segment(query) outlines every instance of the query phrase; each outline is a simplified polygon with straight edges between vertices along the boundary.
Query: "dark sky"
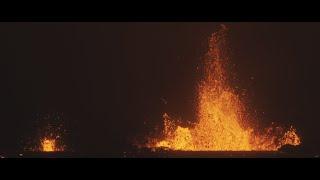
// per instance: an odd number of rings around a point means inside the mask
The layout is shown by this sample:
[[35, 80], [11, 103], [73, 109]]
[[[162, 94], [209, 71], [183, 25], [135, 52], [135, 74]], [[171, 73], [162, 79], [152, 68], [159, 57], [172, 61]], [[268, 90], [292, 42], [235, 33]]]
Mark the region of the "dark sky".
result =
[[[187, 121], [193, 121], [195, 114], [195, 101], [196, 85], [200, 78], [201, 73], [197, 71], [197, 66], [201, 65], [203, 55], [206, 51], [208, 36], [219, 28], [219, 23], [100, 23], [33, 23], [0, 23], [0, 76], [1, 80], [0, 137], [0, 151], [18, 151], [23, 148], [23, 138], [34, 137], [40, 122], [34, 117], [40, 113], [45, 114], [62, 113], [63, 121], [68, 132], [67, 145], [74, 150], [92, 153], [99, 152], [116, 152], [129, 150], [131, 138], [138, 138], [146, 135], [162, 122], [162, 114], [166, 112]], [[248, 104], [262, 117], [258, 120], [268, 123], [272, 121], [287, 125], [292, 124], [298, 129], [298, 133], [302, 135], [305, 151], [313, 151], [320, 152], [319, 130], [320, 126], [318, 109], [320, 100], [318, 81], [320, 52], [320, 23], [226, 23], [229, 29], [230, 62], [235, 64], [234, 71], [238, 78], [237, 85], [248, 90]], [[164, 105], [162, 98], [169, 102]]]

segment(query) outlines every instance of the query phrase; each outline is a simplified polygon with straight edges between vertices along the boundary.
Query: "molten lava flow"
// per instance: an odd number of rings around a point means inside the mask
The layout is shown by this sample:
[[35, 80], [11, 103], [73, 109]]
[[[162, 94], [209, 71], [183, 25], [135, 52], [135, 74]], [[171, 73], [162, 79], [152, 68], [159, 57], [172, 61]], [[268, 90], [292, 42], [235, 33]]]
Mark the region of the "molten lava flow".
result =
[[205, 61], [205, 77], [199, 85], [198, 92], [197, 123], [191, 127], [182, 127], [174, 123], [167, 114], [164, 114], [164, 137], [159, 139], [157, 138], [150, 141], [147, 146], [153, 148], [165, 148], [173, 150], [196, 151], [251, 151], [255, 150], [264, 151], [275, 151], [285, 144], [298, 145], [302, 142], [296, 133], [296, 130], [292, 127], [286, 131], [282, 128], [278, 127], [273, 127], [265, 129], [265, 133], [254, 129], [249, 125], [248, 116], [244, 105], [241, 101], [239, 96], [235, 92], [229, 85], [227, 81], [227, 77], [224, 66], [228, 59], [224, 50], [226, 42], [225, 36], [227, 28], [223, 25], [221, 30], [213, 34], [209, 42], [209, 49]]

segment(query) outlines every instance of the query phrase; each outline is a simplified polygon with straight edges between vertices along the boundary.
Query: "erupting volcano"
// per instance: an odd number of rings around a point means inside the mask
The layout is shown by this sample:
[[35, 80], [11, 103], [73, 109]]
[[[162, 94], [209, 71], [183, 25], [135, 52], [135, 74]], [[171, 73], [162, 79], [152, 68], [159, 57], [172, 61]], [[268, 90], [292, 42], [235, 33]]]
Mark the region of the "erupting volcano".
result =
[[197, 103], [197, 119], [195, 123], [189, 127], [183, 127], [179, 125], [174, 121], [165, 113], [163, 117], [164, 123], [163, 137], [150, 139], [147, 144], [147, 148], [163, 148], [171, 150], [194, 151], [276, 151], [284, 145], [288, 144], [294, 146], [299, 145], [301, 141], [292, 125], [288, 130], [281, 127], [257, 128], [250, 119], [250, 114], [246, 108], [240, 97], [230, 85], [225, 67], [228, 63], [228, 57], [226, 51], [226, 38], [227, 28], [223, 25], [218, 32], [212, 34], [209, 41], [209, 48], [205, 58], [205, 68], [204, 77], [198, 86]]

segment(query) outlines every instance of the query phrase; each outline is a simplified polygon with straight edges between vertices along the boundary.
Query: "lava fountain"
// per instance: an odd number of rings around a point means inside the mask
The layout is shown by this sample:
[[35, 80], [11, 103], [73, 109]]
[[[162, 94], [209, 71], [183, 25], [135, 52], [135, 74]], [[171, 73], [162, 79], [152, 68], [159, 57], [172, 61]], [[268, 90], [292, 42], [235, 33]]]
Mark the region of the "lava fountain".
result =
[[276, 151], [282, 146], [287, 144], [296, 146], [301, 143], [300, 137], [297, 135], [296, 131], [292, 126], [288, 129], [274, 126], [267, 128], [258, 128], [252, 125], [250, 115], [240, 97], [230, 85], [225, 68], [228, 61], [228, 57], [225, 50], [226, 46], [226, 38], [227, 28], [223, 25], [220, 30], [212, 34], [209, 40], [209, 48], [205, 60], [205, 68], [204, 77], [198, 86], [198, 92], [197, 97], [198, 101], [197, 108], [197, 121], [189, 127], [183, 127], [179, 125], [165, 113], [163, 116], [164, 124], [163, 137], [148, 139], [147, 148], [163, 148], [171, 150], [194, 151]]
[[39, 149], [39, 151], [46, 152], [53, 152], [64, 151], [65, 147], [61, 145], [59, 145], [58, 140], [59, 140], [59, 136], [55, 138], [48, 138], [46, 137], [40, 140], [41, 145]]
[[65, 130], [62, 125], [63, 124], [58, 125], [54, 125], [50, 124], [45, 128], [42, 130], [44, 131], [41, 136], [40, 141], [39, 151], [46, 152], [54, 152], [65, 151], [66, 147], [63, 141], [64, 140], [63, 137]]
[[56, 143], [55, 139], [51, 139], [43, 138], [45, 139], [41, 140], [41, 150], [45, 152], [52, 152], [56, 151]]

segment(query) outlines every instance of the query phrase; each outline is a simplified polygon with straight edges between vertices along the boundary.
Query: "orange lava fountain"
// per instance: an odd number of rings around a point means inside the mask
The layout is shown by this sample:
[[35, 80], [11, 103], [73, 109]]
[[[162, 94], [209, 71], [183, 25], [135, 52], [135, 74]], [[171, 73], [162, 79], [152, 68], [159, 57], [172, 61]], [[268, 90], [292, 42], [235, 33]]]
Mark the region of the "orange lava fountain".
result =
[[42, 151], [47, 152], [52, 152], [56, 151], [56, 144], [55, 139], [49, 139], [45, 138], [41, 141]]
[[248, 117], [245, 107], [240, 98], [230, 86], [227, 80], [227, 75], [224, 66], [228, 58], [224, 50], [226, 43], [226, 27], [224, 26], [217, 32], [212, 34], [209, 43], [209, 49], [205, 61], [205, 77], [199, 85], [198, 90], [197, 122], [191, 127], [182, 127], [174, 123], [167, 114], [164, 114], [164, 125], [163, 138], [152, 139], [147, 143], [147, 147], [152, 148], [163, 148], [172, 150], [193, 151], [276, 151], [284, 145], [288, 144], [296, 146], [301, 143], [300, 137], [297, 135], [296, 130], [292, 127], [288, 130], [278, 127], [273, 127], [267, 128], [264, 132], [260, 132], [249, 125]]
[[39, 151], [46, 152], [56, 152], [63, 151], [65, 150], [65, 146], [62, 143], [61, 139], [59, 135], [57, 136], [53, 136], [51, 133], [51, 135], [40, 139], [40, 144]]

